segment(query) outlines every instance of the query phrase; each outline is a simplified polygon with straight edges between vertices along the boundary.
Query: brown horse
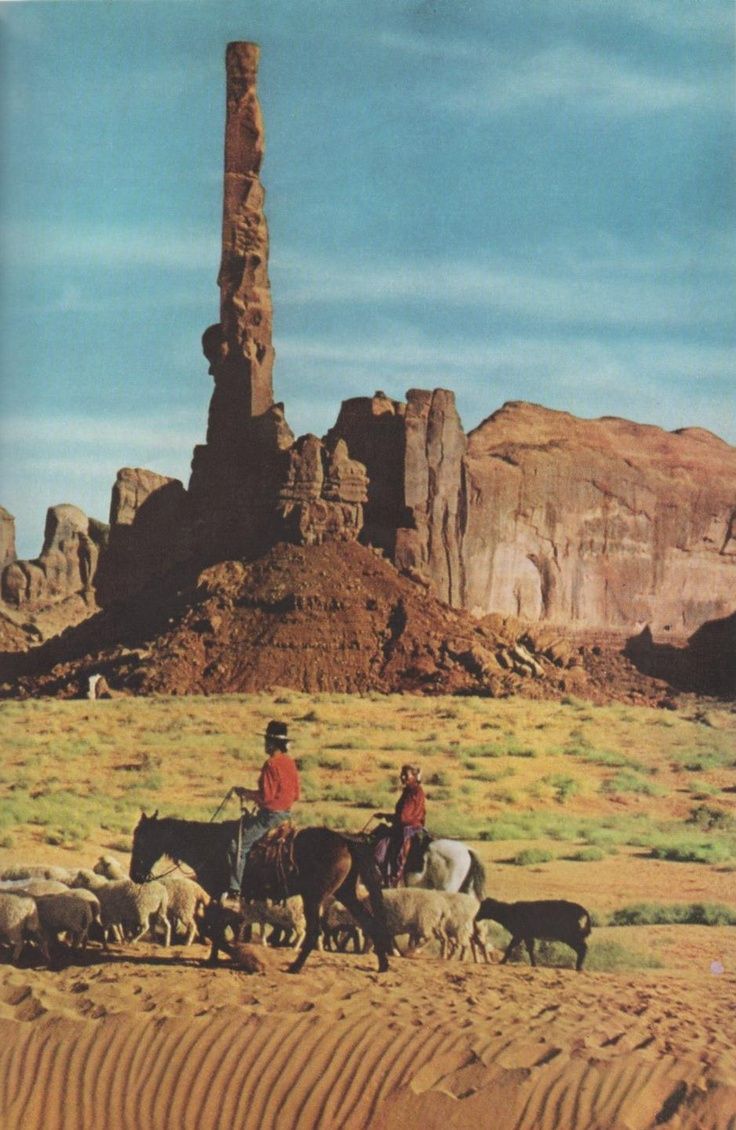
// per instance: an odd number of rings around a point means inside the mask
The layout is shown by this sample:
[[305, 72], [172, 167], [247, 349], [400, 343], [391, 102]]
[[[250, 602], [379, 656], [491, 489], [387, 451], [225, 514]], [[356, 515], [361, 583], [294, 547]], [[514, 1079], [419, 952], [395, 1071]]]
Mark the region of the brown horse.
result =
[[[375, 946], [380, 972], [388, 970], [388, 954], [392, 947], [386, 924], [381, 888], [370, 845], [323, 827], [308, 827], [297, 832], [293, 842], [294, 871], [286, 877], [285, 895], [302, 895], [307, 928], [305, 938], [297, 957], [289, 968], [289, 972], [299, 972], [318, 940], [320, 924], [320, 908], [325, 897], [331, 894], [348, 909]], [[215, 900], [227, 890], [229, 875], [227, 857], [229, 845], [237, 838], [238, 821], [210, 823], [168, 817], [159, 819], [157, 812], [150, 817], [143, 813], [134, 833], [129, 876], [136, 882], [147, 882], [157, 860], [165, 856], [177, 863], [184, 862], [194, 871], [199, 882]], [[356, 888], [359, 878], [369, 892], [372, 913], [368, 912], [358, 898]], [[246, 866], [243, 889], [248, 890], [248, 870]], [[216, 960], [217, 946], [215, 942], [212, 958]]]

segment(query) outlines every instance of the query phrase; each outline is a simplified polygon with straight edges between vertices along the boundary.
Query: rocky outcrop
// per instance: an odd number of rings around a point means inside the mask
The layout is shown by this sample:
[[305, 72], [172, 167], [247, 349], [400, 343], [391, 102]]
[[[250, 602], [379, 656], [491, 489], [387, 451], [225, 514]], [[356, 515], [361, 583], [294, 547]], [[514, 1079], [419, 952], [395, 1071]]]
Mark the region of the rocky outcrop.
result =
[[7, 565], [15, 561], [16, 557], [15, 528], [15, 519], [6, 509], [0, 506], [0, 570], [4, 569]]
[[189, 499], [181, 481], [139, 468], [123, 468], [118, 473], [111, 497], [109, 543], [95, 578], [98, 603], [102, 606], [125, 599], [146, 585], [152, 578], [170, 570], [177, 564], [190, 558], [192, 554]]
[[532, 404], [514, 402], [505, 405], [470, 434], [465, 462], [467, 515], [463, 537], [464, 586], [463, 604], [476, 615], [491, 611], [578, 628], [605, 627], [628, 630], [646, 623], [672, 631], [673, 638], [684, 638], [705, 621], [731, 613], [736, 599], [736, 449], [700, 429], [673, 433], [615, 418], [586, 421]]
[[30, 560], [15, 560], [3, 569], [0, 584], [2, 599], [10, 609], [21, 611], [24, 616], [35, 619], [62, 603], [71, 602], [68, 622], [75, 622], [95, 608], [95, 577], [100, 555], [106, 543], [108, 529], [103, 523], [89, 518], [77, 507], [65, 503], [48, 509], [43, 546], [40, 557]]
[[343, 403], [337, 422], [327, 438], [344, 438], [353, 454], [365, 464], [370, 484], [362, 540], [384, 550], [400, 569], [429, 580], [440, 597], [454, 606], [462, 605], [464, 584], [461, 545], [465, 503], [463, 457], [467, 444], [452, 392], [441, 389], [430, 391], [414, 389], [408, 391], [406, 403], [392, 400], [379, 391], [371, 398], [356, 398]]

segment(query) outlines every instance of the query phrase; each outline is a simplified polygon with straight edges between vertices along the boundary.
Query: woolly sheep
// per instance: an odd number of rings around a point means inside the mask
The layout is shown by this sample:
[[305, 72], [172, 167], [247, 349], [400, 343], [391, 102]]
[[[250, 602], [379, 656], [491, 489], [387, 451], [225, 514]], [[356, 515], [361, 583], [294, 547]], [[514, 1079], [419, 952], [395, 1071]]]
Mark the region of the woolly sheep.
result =
[[210, 895], [195, 881], [185, 876], [168, 875], [157, 878], [156, 882], [164, 886], [168, 894], [168, 905], [167, 914], [173, 933], [180, 929], [186, 933], [185, 945], [191, 944], [197, 932], [197, 918], [210, 901]]
[[500, 923], [512, 936], [501, 963], [507, 963], [514, 949], [521, 941], [525, 942], [532, 966], [536, 965], [534, 950], [534, 939], [554, 940], [567, 943], [577, 954], [576, 970], [581, 972], [587, 951], [586, 939], [592, 930], [589, 912], [579, 904], [563, 900], [547, 900], [507, 903], [492, 899], [483, 899], [478, 910], [477, 919], [490, 919]]
[[72, 946], [86, 948], [89, 930], [94, 922], [100, 923], [100, 906], [96, 899], [92, 901], [84, 897], [80, 897], [80, 892], [69, 890], [61, 894], [46, 894], [35, 899], [39, 917], [47, 941], [56, 941], [61, 933], [67, 935]]
[[262, 945], [266, 943], [266, 927], [273, 927], [286, 932], [286, 943], [298, 947], [303, 942], [306, 931], [306, 922], [302, 897], [298, 895], [287, 898], [283, 904], [260, 900], [245, 901], [241, 902], [240, 913], [243, 928], [252, 925], [260, 925], [260, 937]]
[[460, 960], [464, 959], [467, 948], [470, 946], [474, 961], [478, 962], [478, 955], [475, 926], [475, 919], [480, 904], [474, 895], [459, 893], [437, 892], [442, 909], [442, 916], [439, 928], [434, 932], [440, 942], [442, 957], [452, 957], [457, 953]]
[[361, 952], [364, 945], [364, 939], [362, 931], [348, 909], [338, 902], [333, 896], [328, 896], [323, 905], [321, 924], [323, 941], [325, 949], [334, 949], [344, 952], [347, 948], [348, 944], [352, 941], [354, 952]]
[[0, 871], [0, 881], [4, 881], [35, 879], [42, 879], [55, 880], [69, 885], [74, 873], [69, 868], [51, 865], [31, 864], [17, 864], [8, 866]]
[[[209, 896], [195, 880], [183, 875], [166, 874], [156, 877], [156, 881], [162, 883], [168, 890], [168, 918], [174, 932], [180, 927], [186, 935], [185, 945], [191, 944], [197, 932], [197, 915], [209, 902]], [[124, 867], [115, 857], [106, 854], [99, 857], [93, 868], [93, 872], [110, 880], [118, 880], [127, 878], [127, 873]]]
[[37, 942], [45, 959], [49, 961], [49, 954], [36, 903], [32, 898], [3, 891], [0, 895], [0, 940], [13, 948], [12, 960], [17, 963], [22, 952], [25, 940], [31, 940]]
[[104, 939], [107, 944], [107, 930], [116, 926], [124, 930], [128, 927], [133, 933], [132, 942], [139, 940], [148, 929], [157, 926], [163, 930], [165, 947], [170, 944], [171, 928], [167, 917], [168, 895], [166, 888], [159, 882], [153, 881], [143, 884], [136, 884], [130, 878], [106, 882], [94, 891], [100, 902]]
[[51, 894], [63, 893], [70, 889], [64, 882], [42, 878], [30, 878], [7, 881], [0, 883], [0, 889], [15, 893], [21, 893], [33, 897]]
[[396, 888], [382, 891], [388, 929], [393, 938], [405, 934], [409, 934], [409, 951], [415, 951], [427, 943], [432, 936], [442, 938], [442, 923], [446, 913], [443, 898], [443, 892], [419, 888]]

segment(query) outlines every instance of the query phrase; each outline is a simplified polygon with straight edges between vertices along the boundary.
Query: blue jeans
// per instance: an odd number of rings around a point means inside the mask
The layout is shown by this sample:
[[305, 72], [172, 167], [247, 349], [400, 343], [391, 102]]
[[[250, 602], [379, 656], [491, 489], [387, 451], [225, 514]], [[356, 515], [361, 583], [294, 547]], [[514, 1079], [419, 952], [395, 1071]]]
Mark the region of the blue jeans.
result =
[[241, 889], [244, 870], [247, 856], [253, 844], [258, 840], [270, 829], [290, 819], [290, 815], [288, 811], [275, 812], [264, 809], [260, 809], [255, 816], [245, 816], [241, 817], [240, 850], [238, 854], [238, 837], [231, 842], [228, 858], [230, 870], [230, 889]]

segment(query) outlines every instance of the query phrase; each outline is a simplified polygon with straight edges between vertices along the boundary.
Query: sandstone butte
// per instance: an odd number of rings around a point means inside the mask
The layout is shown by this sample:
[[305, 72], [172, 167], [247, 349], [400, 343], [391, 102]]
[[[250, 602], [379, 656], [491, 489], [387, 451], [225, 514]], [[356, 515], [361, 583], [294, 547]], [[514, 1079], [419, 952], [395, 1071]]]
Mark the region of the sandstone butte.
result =
[[[736, 449], [703, 429], [683, 428], [673, 433], [613, 417], [587, 421], [531, 403], [508, 402], [466, 435], [451, 390], [410, 389], [402, 401], [380, 391], [344, 402], [327, 436], [293, 436], [282, 404], [273, 401], [272, 309], [261, 166], [265, 141], [256, 85], [259, 50], [251, 43], [228, 45], [219, 322], [204, 331], [203, 348], [214, 383], [205, 441], [194, 449], [189, 485], [143, 469], [124, 468], [117, 474], [107, 526], [67, 504], [49, 509], [42, 553], [32, 561], [16, 560], [13, 517], [0, 507], [0, 646], [5, 650], [3, 694], [27, 692], [34, 677], [54, 690], [83, 685], [83, 672], [102, 664], [111, 684], [136, 690], [253, 689], [273, 683], [352, 688], [474, 689], [494, 693], [511, 678], [561, 684], [545, 663], [570, 670], [576, 638], [603, 641], [616, 652], [625, 644], [638, 669], [695, 689], [734, 694], [736, 682]], [[165, 665], [159, 609], [174, 609], [185, 630], [201, 600], [203, 570], [221, 568], [218, 584], [232, 596], [229, 561], [238, 572], [238, 607], [259, 603], [247, 595], [259, 560], [283, 575], [285, 593], [332, 617], [323, 650], [340, 634], [334, 617], [357, 616], [356, 607], [329, 608], [331, 591], [338, 580], [369, 576], [377, 552], [388, 570], [379, 593], [362, 594], [378, 616], [359, 619], [355, 648], [363, 657], [352, 676], [338, 677], [339, 662], [314, 655], [324, 674], [317, 679], [300, 662], [285, 669], [245, 658], [249, 635], [229, 621], [228, 633], [191, 674], [151, 673], [153, 657]], [[423, 643], [417, 617], [406, 617], [408, 583], [426, 607]], [[245, 656], [229, 682], [220, 672], [228, 647]], [[147, 660], [138, 670], [125, 649], [146, 640]], [[404, 649], [397, 644], [402, 617], [415, 625]], [[8, 657], [45, 639], [49, 640], [22, 663]], [[323, 570], [306, 564], [318, 551], [327, 555]], [[453, 666], [457, 650], [466, 656], [463, 676]], [[387, 665], [387, 646], [407, 662]], [[303, 623], [294, 646], [310, 638]]]

